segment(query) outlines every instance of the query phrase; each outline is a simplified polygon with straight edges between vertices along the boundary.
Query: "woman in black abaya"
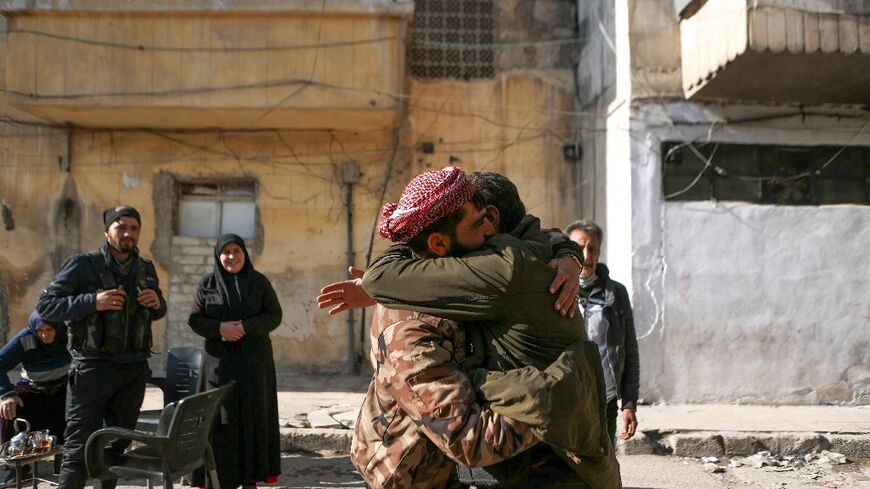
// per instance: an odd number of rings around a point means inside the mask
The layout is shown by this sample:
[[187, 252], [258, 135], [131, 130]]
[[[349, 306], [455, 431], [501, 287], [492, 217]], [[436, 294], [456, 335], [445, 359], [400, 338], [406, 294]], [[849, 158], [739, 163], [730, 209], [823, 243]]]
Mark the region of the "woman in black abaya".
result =
[[[219, 237], [214, 250], [215, 267], [213, 272], [203, 277], [198, 286], [188, 324], [196, 333], [205, 338], [205, 352], [202, 379], [204, 389], [214, 388], [235, 380], [237, 385], [226, 398], [213, 433], [212, 441], [221, 488], [256, 487], [257, 482], [275, 482], [280, 472], [280, 446], [275, 369], [269, 333], [281, 323], [282, 311], [275, 292], [268, 279], [254, 269], [242, 238], [232, 233]], [[204, 485], [200, 473], [193, 479], [196, 485]]]

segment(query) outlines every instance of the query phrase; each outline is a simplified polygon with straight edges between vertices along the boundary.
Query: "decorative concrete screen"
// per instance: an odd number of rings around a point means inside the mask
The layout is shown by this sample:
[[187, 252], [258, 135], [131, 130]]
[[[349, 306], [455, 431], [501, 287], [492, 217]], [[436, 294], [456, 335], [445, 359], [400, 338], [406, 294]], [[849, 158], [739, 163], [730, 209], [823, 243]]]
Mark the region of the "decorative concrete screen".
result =
[[416, 0], [412, 32], [413, 36], [410, 54], [410, 71], [413, 76], [421, 78], [482, 79], [495, 77], [493, 44], [495, 40], [494, 0]]

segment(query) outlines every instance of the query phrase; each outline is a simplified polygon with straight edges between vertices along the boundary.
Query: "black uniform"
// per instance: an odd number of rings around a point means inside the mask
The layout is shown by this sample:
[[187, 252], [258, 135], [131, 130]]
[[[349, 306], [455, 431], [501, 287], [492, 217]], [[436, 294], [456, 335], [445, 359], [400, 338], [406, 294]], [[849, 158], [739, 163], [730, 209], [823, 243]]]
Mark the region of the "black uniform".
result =
[[[88, 478], [84, 457], [85, 446], [89, 436], [104, 425], [134, 428], [144, 398], [145, 384], [151, 373], [147, 363], [151, 346], [151, 322], [166, 315], [166, 304], [158, 285], [154, 264], [132, 252], [127, 263], [118, 263], [112, 255], [107, 241], [97, 252], [75, 255], [66, 261], [54, 279], [42, 293], [37, 305], [37, 311], [46, 321], [65, 321], [69, 328], [69, 348], [73, 359], [70, 370], [67, 397], [67, 425], [65, 433], [64, 457], [60, 477], [60, 487], [64, 489], [82, 489]], [[126, 293], [125, 306], [123, 310], [96, 312], [96, 291], [115, 288], [122, 284]], [[137, 298], [139, 291], [148, 288], [155, 290], [160, 298], [160, 309], [149, 309], [140, 305]], [[116, 444], [109, 449], [120, 454], [128, 444]]]

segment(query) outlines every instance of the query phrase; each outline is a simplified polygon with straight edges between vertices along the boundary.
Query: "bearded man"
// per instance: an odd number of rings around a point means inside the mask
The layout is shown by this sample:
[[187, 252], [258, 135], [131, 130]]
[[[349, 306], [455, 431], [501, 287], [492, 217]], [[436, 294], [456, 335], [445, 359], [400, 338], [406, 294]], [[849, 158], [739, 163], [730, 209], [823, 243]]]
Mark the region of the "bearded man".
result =
[[[531, 366], [500, 372], [488, 372], [474, 367], [484, 360], [485, 338], [467, 341], [466, 334], [481, 335], [480, 327], [459, 328], [453, 321], [439, 318], [477, 307], [489, 308], [476, 294], [460, 295], [433, 307], [450, 307], [433, 315], [416, 313], [418, 318], [426, 318], [435, 325], [450, 324], [449, 328], [430, 328], [427, 334], [419, 335], [426, 341], [408, 341], [407, 325], [396, 321], [383, 328], [380, 321], [399, 314], [413, 314], [403, 308], [418, 309], [433, 291], [427, 279], [434, 276], [453, 294], [456, 287], [468, 286], [471, 282], [461, 276], [445, 277], [452, 265], [437, 258], [464, 254], [483, 247], [482, 239], [492, 232], [474, 235], [473, 224], [488, 218], [497, 224], [499, 207], [506, 210], [506, 221], [512, 227], [521, 221], [525, 211], [513, 185], [502, 176], [493, 174], [473, 180], [482, 184], [471, 197], [472, 204], [462, 202], [448, 190], [468, 187], [463, 178], [457, 178], [443, 188], [414, 184], [434, 171], [415, 178], [406, 188], [398, 204], [386, 204], [379, 225], [379, 232], [383, 237], [399, 243], [382, 254], [367, 273], [392, 268], [384, 261], [388, 255], [400, 259], [410, 252], [426, 270], [419, 273], [414, 286], [420, 293], [411, 304], [379, 296], [391, 303], [392, 310], [379, 305], [372, 322], [373, 365], [376, 372], [357, 426], [360, 450], [351, 454], [355, 459], [358, 453], [362, 473], [380, 463], [379, 455], [393, 449], [398, 459], [420, 473], [441, 465], [445, 454], [465, 466], [487, 465], [483, 456], [471, 461], [453, 448], [466, 446], [471, 439], [486, 448], [498, 431], [463, 421], [477, 418], [460, 418], [454, 423], [434, 423], [441, 437], [458, 443], [434, 444], [444, 453], [408, 459], [401, 456], [404, 440], [397, 440], [396, 433], [414, 435], [413, 429], [441, 419], [444, 413], [463, 411], [478, 402], [460, 365], [474, 372], [486, 401], [494, 401], [480, 412], [499, 414], [516, 429], [529, 427], [515, 419], [523, 417], [538, 425], [534, 434], [545, 441], [560, 427], [546, 428], [541, 421], [550, 419], [541, 405], [567, 405], [563, 402], [550, 402], [562, 396], [587, 408], [580, 420], [571, 421], [570, 426], [589, 425], [582, 430], [569, 429], [569, 436], [555, 441], [572, 440], [572, 446], [581, 444], [574, 435], [581, 431], [589, 432], [584, 442], [592, 442], [598, 456], [600, 421], [596, 380], [586, 377], [586, 390], [576, 390], [577, 358], [570, 353], [560, 356], [562, 349], [554, 337], [537, 343], [550, 351], [555, 350], [553, 371], [545, 373]], [[580, 251], [563, 234], [549, 235], [538, 227], [536, 219], [530, 218], [522, 228], [523, 243], [507, 236], [495, 241], [499, 247], [509, 245], [512, 249], [500, 257], [483, 259], [506, 264], [496, 274], [530, 278], [534, 294], [555, 292], [565, 280], [564, 273], [553, 279], [554, 271], [545, 264], [554, 256], [573, 253], [574, 258], [563, 258], [576, 278], [579, 268], [575, 261]], [[520, 470], [497, 473], [526, 483], [530, 487], [554, 486], [569, 487], [587, 487], [572, 476], [573, 470], [542, 450], [536, 450], [536, 455], [507, 463]], [[356, 279], [332, 284], [324, 288], [318, 300], [320, 307], [336, 306], [330, 313], [373, 304]], [[584, 477], [592, 487], [619, 487], [618, 467], [609, 449], [605, 456], [612, 465], [592, 467], [592, 477]], [[411, 383], [409, 398], [432, 402], [432, 407], [425, 411], [403, 408], [401, 399], [388, 405], [376, 394]], [[570, 293], [548, 302], [546, 309], [564, 317], [571, 315], [565, 305], [574, 301], [575, 287]], [[563, 334], [567, 345], [583, 338], [582, 329]], [[539, 308], [537, 314], [546, 329], [553, 319]], [[393, 423], [395, 412], [384, 407], [395, 408], [408, 423]], [[507, 456], [521, 444], [509, 444], [498, 456]], [[480, 205], [492, 197], [500, 206], [487, 206], [485, 215]], [[437, 366], [424, 373], [416, 368], [422, 365]], [[371, 482], [374, 487], [405, 487]], [[388, 473], [396, 469], [396, 464], [384, 464]], [[572, 407], [567, 410], [574, 414], [582, 412]], [[432, 358], [433, 362], [421, 362], [420, 358]], [[454, 168], [446, 168], [441, 172], [456, 172]], [[545, 269], [532, 263], [543, 261]], [[468, 481], [479, 487], [481, 480]], [[387, 368], [391, 362], [401, 368]], [[472, 264], [467, 270], [481, 269]], [[442, 468], [443, 473], [450, 474], [449, 468]], [[399, 277], [407, 287], [410, 282]], [[402, 375], [403, 369], [414, 373]], [[419, 442], [420, 434], [411, 437]], [[442, 395], [453, 392], [459, 395]]]
[[[147, 361], [152, 344], [151, 322], [165, 316], [167, 310], [154, 266], [150, 260], [140, 256], [137, 246], [141, 228], [140, 213], [132, 207], [120, 206], [104, 210], [105, 241], [99, 249], [93, 252], [74, 255], [64, 263], [52, 282], [42, 291], [36, 310], [44, 320], [68, 323], [68, 346], [72, 356], [67, 395], [67, 422], [59, 488], [64, 489], [82, 489], [89, 477], [85, 463], [85, 446], [90, 434], [106, 425], [134, 429], [144, 397], [145, 385], [151, 374]], [[110, 454], [119, 456], [130, 443], [115, 442], [106, 450]], [[116, 484], [108, 480], [103, 486], [112, 489]]]

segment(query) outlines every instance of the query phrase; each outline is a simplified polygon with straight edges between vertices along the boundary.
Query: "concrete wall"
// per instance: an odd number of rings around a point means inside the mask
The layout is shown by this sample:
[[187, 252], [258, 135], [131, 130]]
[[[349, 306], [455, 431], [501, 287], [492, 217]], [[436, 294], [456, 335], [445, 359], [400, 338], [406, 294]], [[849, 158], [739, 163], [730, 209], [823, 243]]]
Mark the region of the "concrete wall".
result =
[[[685, 103], [681, 88], [679, 26], [667, 0], [608, 0], [578, 3], [579, 25], [602, 23], [584, 47], [578, 73], [579, 96], [586, 112], [577, 116], [585, 154], [580, 168], [578, 213], [605, 225], [604, 262], [611, 264], [612, 276], [626, 284], [632, 296], [641, 354], [641, 397], [649, 401], [686, 402], [831, 403], [870, 404], [870, 355], [868, 351], [870, 310], [866, 298], [870, 277], [856, 271], [868, 268], [865, 249], [870, 227], [870, 208], [863, 206], [795, 207], [706, 202], [665, 202], [662, 193], [662, 141], [715, 141], [750, 144], [817, 145], [870, 145], [865, 113], [856, 108], [811, 108], [808, 115], [797, 107]], [[615, 76], [606, 82], [607, 67], [612, 65]]]
[[870, 337], [867, 332], [870, 307], [866, 300], [870, 277], [859, 272], [869, 265], [865, 250], [870, 228], [870, 208], [863, 206], [790, 206], [703, 202], [664, 202], [661, 193], [661, 142], [666, 140], [713, 141], [753, 144], [815, 145], [870, 144], [870, 134], [858, 132], [864, 121], [821, 116], [803, 118], [797, 115], [760, 122], [734, 123], [716, 130], [715, 120], [771, 116], [782, 109], [759, 107], [707, 107], [686, 103], [642, 106], [633, 112], [635, 140], [632, 144], [634, 181], [632, 227], [633, 301], [642, 357], [642, 395], [649, 400], [676, 402], [842, 403], [870, 403]]
[[863, 243], [870, 242], [870, 212], [849, 206], [803, 207], [697, 203], [684, 204], [664, 204], [662, 254], [665, 259], [662, 296], [661, 369], [664, 387], [661, 398], [705, 402], [729, 401], [754, 402], [870, 402], [870, 385], [846, 382], [852, 371], [870, 368], [870, 336], [867, 331], [870, 308], [866, 295], [870, 281], [864, 272], [870, 265]]
[[[624, 82], [620, 88], [620, 98], [616, 99], [617, 88], [615, 30], [615, 2], [578, 2], [578, 38], [582, 40], [580, 46], [579, 61], [576, 74], [578, 99], [581, 112], [578, 116], [578, 139], [582, 148], [582, 159], [575, 166], [573, 178], [579, 201], [575, 211], [576, 217], [587, 217], [603, 223], [606, 219], [605, 187], [606, 181], [607, 147], [606, 143], [608, 118], [607, 114], [626, 102], [631, 83]], [[627, 25], [621, 22], [621, 28], [626, 29]]]
[[[190, 293], [198, 275], [206, 271], [211, 242], [177, 237], [174, 224], [179, 182], [247, 178], [256, 182], [257, 233], [250, 248], [256, 268], [271, 278], [284, 310], [284, 322], [272, 335], [278, 372], [346, 372], [348, 357], [357, 358], [360, 315], [355, 316], [353, 352], [348, 350], [349, 334], [346, 314], [333, 317], [317, 309], [313, 299], [324, 284], [346, 278], [346, 196], [340, 166], [351, 161], [360, 165], [361, 180], [354, 186], [353, 262], [360, 267], [387, 244], [372, 232], [383, 200], [394, 201], [409, 178], [421, 171], [456, 163], [468, 170], [496, 170], [515, 180], [528, 207], [548, 225], [558, 226], [574, 217], [575, 193], [570, 174], [574, 167], [562, 159], [562, 146], [574, 137], [574, 84], [569, 57], [560, 49], [534, 51], [545, 58], [507, 56], [496, 79], [476, 81], [404, 80], [395, 125], [351, 130], [291, 130], [211, 129], [177, 130], [164, 127], [172, 118], [161, 117], [161, 128], [102, 129], [52, 126], [11, 106], [3, 91], [0, 98], [0, 201], [15, 227], [0, 234], [0, 339], [19, 331], [44, 286], [67, 255], [96, 248], [104, 238], [100, 212], [106, 207], [128, 202], [141, 210], [144, 222], [139, 248], [154, 258], [163, 289], [171, 299], [169, 317], [155, 325], [156, 349], [199, 341], [185, 329]], [[511, 29], [525, 28], [559, 37], [571, 30], [572, 1], [541, 1], [532, 6], [528, 23], [511, 24]], [[320, 60], [333, 68], [344, 62], [345, 77], [365, 77], [381, 60], [374, 56], [347, 63], [339, 59]], [[5, 36], [0, 39], [0, 69], [7, 67]], [[310, 66], [300, 62], [296, 68], [307, 77]], [[432, 142], [433, 153], [422, 152], [423, 142]], [[258, 15], [245, 16], [245, 23], [262, 16]], [[331, 29], [327, 18], [323, 32]], [[1, 72], [0, 85], [8, 78]]]
[[408, 110], [409, 141], [434, 143], [434, 153], [426, 154], [418, 149], [414, 152], [412, 167], [414, 173], [455, 163], [470, 171], [483, 170], [500, 172], [516, 183], [528, 211], [540, 216], [546, 226], [559, 227], [573, 216], [575, 196], [571, 178], [572, 165], [562, 159], [562, 145], [573, 137], [573, 118], [570, 114], [573, 104], [572, 84], [569, 71], [541, 72], [516, 71], [498, 76], [495, 80], [483, 80], [471, 82], [441, 81], [411, 81], [409, 92], [420, 96]]

